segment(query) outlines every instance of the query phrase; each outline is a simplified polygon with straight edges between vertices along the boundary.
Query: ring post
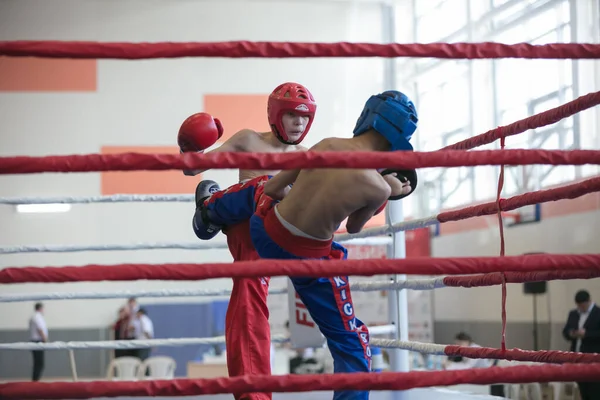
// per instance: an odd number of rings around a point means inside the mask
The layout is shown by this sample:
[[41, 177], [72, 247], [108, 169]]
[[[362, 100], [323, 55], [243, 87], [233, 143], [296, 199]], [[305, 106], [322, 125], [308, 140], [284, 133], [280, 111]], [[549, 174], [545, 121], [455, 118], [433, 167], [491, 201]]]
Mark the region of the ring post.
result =
[[[392, 290], [388, 292], [388, 302], [389, 322], [396, 325], [395, 339], [406, 341], [408, 340], [408, 302], [406, 290]], [[409, 354], [407, 350], [394, 349], [389, 351], [390, 359], [390, 370], [397, 372], [408, 372], [410, 368], [409, 359]], [[405, 236], [404, 232], [396, 232], [392, 234], [393, 240], [392, 244], [388, 248], [388, 258], [392, 259], [405, 258], [406, 254], [405, 240]], [[392, 201], [388, 203], [386, 213], [386, 221], [389, 225], [403, 221], [403, 210], [401, 201]], [[390, 277], [393, 282], [406, 281], [406, 275], [391, 275]], [[403, 400], [407, 398], [406, 394], [402, 392], [394, 392], [394, 400]]]

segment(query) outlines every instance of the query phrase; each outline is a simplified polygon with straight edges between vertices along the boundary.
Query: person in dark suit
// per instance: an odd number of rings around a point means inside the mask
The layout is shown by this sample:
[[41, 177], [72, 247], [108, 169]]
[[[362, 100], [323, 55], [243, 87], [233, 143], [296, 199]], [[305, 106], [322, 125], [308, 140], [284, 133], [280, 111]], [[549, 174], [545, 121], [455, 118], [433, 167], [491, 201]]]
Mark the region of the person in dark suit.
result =
[[[575, 302], [577, 306], [574, 310], [570, 311], [567, 322], [563, 330], [563, 335], [565, 339], [571, 342], [570, 351], [586, 353], [600, 353], [600, 308], [595, 305], [592, 301], [589, 293], [585, 290], [581, 290], [576, 293]], [[600, 399], [600, 382], [578, 382], [578, 384], [582, 400], [595, 400]]]

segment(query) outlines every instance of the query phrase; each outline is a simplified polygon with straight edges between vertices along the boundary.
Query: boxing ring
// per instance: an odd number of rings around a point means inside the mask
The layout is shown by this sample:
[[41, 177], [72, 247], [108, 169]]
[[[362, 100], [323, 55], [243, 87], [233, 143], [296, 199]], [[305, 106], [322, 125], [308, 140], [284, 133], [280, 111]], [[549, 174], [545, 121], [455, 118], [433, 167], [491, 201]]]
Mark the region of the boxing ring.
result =
[[[237, 277], [286, 276], [313, 276], [434, 275], [434, 278], [391, 281], [356, 282], [350, 285], [353, 291], [433, 290], [446, 287], [502, 286], [502, 339], [500, 348], [472, 348], [400, 340], [398, 325], [379, 328], [380, 333], [396, 333], [396, 339], [373, 338], [370, 344], [382, 348], [406, 350], [429, 354], [530, 362], [539, 364], [456, 371], [402, 372], [268, 376], [251, 376], [211, 379], [179, 379], [154, 381], [34, 382], [0, 383], [0, 397], [4, 399], [70, 399], [127, 396], [186, 396], [265, 391], [274, 393], [342, 390], [402, 391], [419, 388], [469, 384], [567, 382], [600, 379], [600, 355], [555, 351], [529, 351], [506, 348], [506, 284], [561, 279], [592, 279], [600, 276], [600, 254], [505, 256], [502, 214], [529, 205], [577, 197], [600, 191], [600, 176], [559, 187], [501, 199], [505, 166], [540, 164], [553, 165], [600, 165], [600, 150], [504, 150], [505, 138], [554, 123], [600, 104], [600, 92], [594, 92], [544, 112], [489, 131], [433, 152], [385, 153], [354, 152], [349, 156], [338, 152], [269, 154], [245, 153], [181, 154], [98, 154], [34, 157], [0, 157], [0, 174], [66, 173], [112, 171], [211, 169], [379, 168], [392, 166], [404, 169], [446, 167], [500, 165], [501, 169], [495, 201], [414, 220], [389, 223], [382, 227], [370, 228], [354, 235], [338, 234], [335, 240], [350, 244], [384, 245], [390, 243], [390, 235], [437, 224], [484, 216], [498, 216], [501, 246], [499, 257], [365, 259], [337, 261], [307, 260], [284, 260], [274, 264], [267, 260], [248, 262], [190, 264], [132, 264], [47, 267], [10, 267], [0, 270], [0, 284], [157, 280], [187, 281]], [[254, 57], [275, 58], [338, 57], [428, 57], [454, 59], [513, 58], [538, 59], [600, 59], [600, 44], [509, 45], [494, 43], [420, 44], [226, 42], [220, 43], [146, 43], [30, 42], [0, 42], [0, 56], [27, 57], [118, 59], [143, 59], [189, 57]], [[66, 292], [0, 295], [0, 302], [16, 302], [37, 300], [210, 296], [228, 295], [229, 290], [184, 290], [170, 289], [70, 293]], [[158, 339], [139, 341], [23, 343], [0, 343], [0, 349], [25, 350], [126, 349], [146, 346], [177, 346], [224, 342], [224, 337]], [[151, 249], [202, 249], [225, 248], [224, 244], [205, 242], [188, 243], [146, 243], [93, 246], [16, 246], [0, 248], [0, 254], [43, 252], [105, 251]], [[193, 195], [160, 196], [116, 195], [90, 197], [0, 198], [0, 204], [158, 202], [193, 202]], [[471, 150], [500, 140], [501, 150]], [[287, 288], [271, 288], [271, 295], [287, 294]], [[285, 336], [273, 336], [273, 342], [287, 341]]]

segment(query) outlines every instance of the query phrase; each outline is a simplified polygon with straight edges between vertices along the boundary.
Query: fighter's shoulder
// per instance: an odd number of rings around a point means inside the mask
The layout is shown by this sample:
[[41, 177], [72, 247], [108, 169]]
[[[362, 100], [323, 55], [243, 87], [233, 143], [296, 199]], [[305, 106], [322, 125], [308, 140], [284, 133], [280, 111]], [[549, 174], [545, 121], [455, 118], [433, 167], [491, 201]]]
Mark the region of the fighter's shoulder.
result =
[[300, 145], [291, 145], [292, 149], [292, 151], [308, 151], [309, 149], [308, 147]]
[[250, 148], [254, 142], [261, 139], [258, 133], [251, 129], [241, 129], [230, 137], [230, 138], [226, 141], [234, 145], [241, 151], [246, 151], [251, 150]]
[[245, 128], [240, 130], [233, 135], [232, 134], [232, 138], [243, 139], [241, 138], [251, 139], [260, 138], [260, 137], [259, 133], [254, 130]]
[[343, 150], [343, 147], [340, 141], [340, 139], [336, 138], [325, 138], [327, 139], [323, 139], [313, 146], [310, 150], [325, 151], [330, 151]]

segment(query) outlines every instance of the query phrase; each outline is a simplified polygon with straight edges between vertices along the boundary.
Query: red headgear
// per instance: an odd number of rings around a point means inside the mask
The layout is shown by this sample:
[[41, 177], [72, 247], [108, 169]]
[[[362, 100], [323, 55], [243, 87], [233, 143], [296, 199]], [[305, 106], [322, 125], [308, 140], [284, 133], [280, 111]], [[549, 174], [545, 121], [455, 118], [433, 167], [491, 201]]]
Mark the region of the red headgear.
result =
[[[278, 86], [269, 97], [267, 110], [269, 123], [273, 132], [281, 142], [292, 145], [300, 143], [304, 138], [308, 132], [313, 121], [317, 106], [314, 98], [307, 88], [302, 85], [292, 82], [288, 82]], [[302, 115], [307, 115], [309, 120], [301, 136], [295, 141], [291, 141], [284, 129], [282, 122], [282, 117], [287, 112], [291, 112]]]

